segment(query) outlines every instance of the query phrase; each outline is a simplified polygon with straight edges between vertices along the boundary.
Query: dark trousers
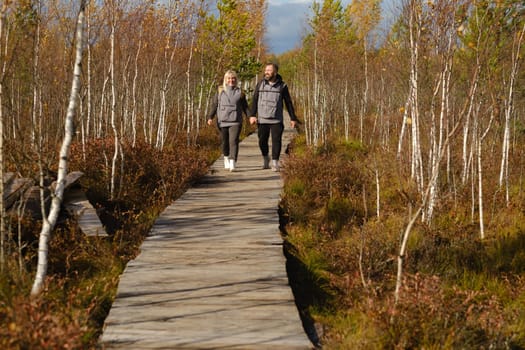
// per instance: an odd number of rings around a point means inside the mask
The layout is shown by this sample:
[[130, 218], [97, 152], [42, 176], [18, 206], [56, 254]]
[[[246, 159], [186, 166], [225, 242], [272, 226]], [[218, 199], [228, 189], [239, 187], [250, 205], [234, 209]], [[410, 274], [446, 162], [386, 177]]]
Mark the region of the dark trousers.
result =
[[241, 124], [236, 124], [236, 125], [224, 127], [220, 127], [221, 134], [222, 146], [223, 155], [228, 157], [237, 161], [238, 153], [239, 138], [241, 130]]
[[281, 149], [282, 137], [284, 129], [284, 125], [281, 123], [276, 124], [259, 124], [258, 129], [259, 147], [263, 156], [268, 156], [269, 150], [269, 140], [270, 134], [272, 141], [272, 160], [279, 160]]

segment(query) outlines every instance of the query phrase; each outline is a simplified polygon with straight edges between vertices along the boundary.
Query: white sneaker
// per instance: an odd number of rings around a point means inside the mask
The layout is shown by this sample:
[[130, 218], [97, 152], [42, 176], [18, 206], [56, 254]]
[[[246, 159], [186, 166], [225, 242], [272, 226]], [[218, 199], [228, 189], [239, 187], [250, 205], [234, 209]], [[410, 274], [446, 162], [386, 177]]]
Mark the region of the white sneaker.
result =
[[229, 162], [229, 168], [230, 172], [233, 172], [235, 169], [235, 161], [234, 159], [230, 159]]
[[270, 161], [269, 156], [263, 156], [263, 169], [268, 169], [270, 168], [269, 163]]
[[224, 156], [224, 167], [225, 169], [229, 169], [230, 167], [229, 158], [228, 156]]
[[274, 159], [273, 161], [272, 159], [272, 171], [276, 172], [280, 171], [279, 165], [279, 161]]

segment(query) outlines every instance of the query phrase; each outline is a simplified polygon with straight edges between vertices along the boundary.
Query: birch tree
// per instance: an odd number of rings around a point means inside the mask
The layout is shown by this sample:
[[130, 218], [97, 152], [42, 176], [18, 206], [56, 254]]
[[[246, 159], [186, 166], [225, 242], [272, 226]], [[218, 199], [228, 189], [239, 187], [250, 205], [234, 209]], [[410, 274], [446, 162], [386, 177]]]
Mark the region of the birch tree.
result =
[[507, 97], [505, 105], [505, 122], [502, 149], [502, 154], [500, 170], [499, 183], [500, 187], [505, 186], [505, 195], [507, 206], [509, 203], [509, 185], [508, 181], [509, 175], [509, 162], [510, 136], [511, 118], [513, 111], [515, 87], [518, 74], [519, 65], [521, 60], [521, 56], [520, 52], [525, 32], [525, 23], [523, 23], [520, 29], [516, 32], [512, 41], [511, 64], [511, 68], [509, 77]]
[[434, 87], [432, 97], [432, 101], [429, 112], [431, 117], [429, 135], [430, 144], [428, 153], [429, 165], [431, 169], [435, 169], [439, 173], [433, 177], [434, 181], [430, 183], [430, 190], [428, 204], [425, 210], [425, 220], [429, 225], [432, 219], [435, 205], [438, 198], [439, 188], [440, 169], [437, 165], [439, 152], [442, 148], [443, 141], [451, 112], [450, 107], [452, 94], [451, 89], [451, 83], [455, 52], [457, 48], [458, 38], [457, 34], [463, 25], [461, 18], [458, 13], [463, 14], [465, 4], [459, 1], [452, 5], [449, 1], [435, 1], [430, 8], [431, 15], [430, 30], [434, 33], [432, 45], [435, 48], [432, 52], [437, 62], [438, 67], [434, 81]]
[[363, 141], [363, 136], [364, 118], [367, 113], [367, 109], [369, 94], [369, 83], [368, 60], [369, 40], [370, 32], [379, 22], [381, 18], [380, 6], [381, 0], [353, 0], [347, 9], [350, 15], [352, 24], [355, 28], [358, 40], [362, 46], [364, 85], [359, 113], [359, 137], [360, 141]]
[[48, 260], [48, 243], [52, 232], [55, 227], [63, 197], [68, 165], [69, 150], [74, 134], [74, 120], [80, 88], [81, 65], [83, 50], [83, 30], [86, 4], [88, 0], [81, 0], [80, 4], [80, 8], [77, 21], [74, 70], [70, 95], [65, 122], [64, 138], [62, 144], [59, 155], [58, 173], [56, 185], [52, 199], [50, 211], [48, 216], [43, 218], [43, 223], [39, 238], [38, 257], [38, 264], [35, 278], [30, 295], [38, 295], [41, 291], [47, 274]]
[[[340, 78], [353, 69], [337, 63], [340, 57], [351, 52], [355, 41], [355, 34], [350, 22], [349, 16], [345, 16], [341, 1], [326, 0], [320, 3], [314, 2], [312, 6], [313, 16], [308, 20], [311, 31], [303, 41], [303, 53], [307, 59], [305, 63], [307, 82], [307, 104], [305, 110], [305, 131], [307, 135], [307, 141], [316, 146], [324, 143], [327, 139], [328, 134], [335, 131], [339, 121], [336, 114], [331, 112], [348, 104], [346, 98], [349, 94], [343, 94], [342, 104], [340, 91], [344, 91], [345, 87]], [[345, 64], [351, 62], [355, 71], [353, 56], [347, 55]]]
[[[0, 202], [0, 271], [4, 271], [5, 259], [5, 211], [3, 197], [4, 199], [4, 120], [3, 99], [4, 81], [7, 64], [7, 60], [6, 55], [3, 54], [2, 46], [0, 44], [1, 55], [0, 53], [1, 61], [0, 92], [0, 180], [0, 195], [2, 199]], [[0, 10], [0, 43], [5, 43], [6, 47], [8, 42], [5, 30], [5, 26], [8, 8], [9, 6], [9, 1], [4, 1]]]
[[179, 1], [170, 0], [167, 5], [168, 11], [166, 20], [167, 20], [168, 29], [165, 39], [164, 37], [165, 43], [163, 51], [164, 61], [164, 70], [163, 68], [164, 75], [160, 91], [160, 107], [155, 146], [160, 149], [162, 149], [164, 145], [166, 134], [167, 96], [169, 85], [173, 72], [173, 62], [178, 44], [178, 40], [173, 40], [173, 33], [179, 29], [175, 28], [177, 8]]
[[409, 202], [408, 222], [401, 236], [401, 241], [399, 251], [397, 258], [397, 262], [396, 285], [394, 295], [396, 305], [400, 298], [400, 292], [402, 284], [403, 270], [403, 266], [408, 247], [408, 241], [413, 228], [417, 221], [421, 216], [428, 201], [433, 182], [434, 184], [439, 173], [438, 170], [449, 143], [461, 126], [470, 104], [470, 97], [476, 93], [478, 82], [478, 70], [474, 70], [473, 75], [470, 81], [470, 88], [465, 102], [462, 108], [459, 112], [455, 123], [444, 139], [440, 149], [438, 151], [437, 158], [432, 167], [430, 179], [422, 195], [422, 199], [414, 213], [413, 210], [413, 204]]
[[415, 181], [419, 192], [422, 193], [424, 188], [423, 161], [421, 148], [420, 129], [419, 90], [419, 68], [418, 66], [421, 32], [423, 25], [422, 12], [422, 3], [418, 0], [410, 0], [409, 5], [409, 32], [410, 54], [410, 93], [408, 97], [410, 114], [411, 138], [411, 176]]

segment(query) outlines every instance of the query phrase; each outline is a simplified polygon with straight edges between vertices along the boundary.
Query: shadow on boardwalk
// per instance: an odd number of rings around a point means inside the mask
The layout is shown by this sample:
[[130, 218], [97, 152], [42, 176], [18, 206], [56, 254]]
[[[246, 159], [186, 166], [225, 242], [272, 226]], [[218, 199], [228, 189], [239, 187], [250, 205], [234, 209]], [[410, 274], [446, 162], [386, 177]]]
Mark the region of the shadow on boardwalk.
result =
[[[107, 349], [307, 349], [314, 348], [303, 328], [288, 281], [282, 239], [279, 232], [278, 204], [282, 185], [279, 173], [261, 169], [262, 161], [257, 144], [257, 135], [251, 135], [241, 143], [237, 170], [231, 173], [223, 168], [221, 158], [212, 166], [210, 174], [166, 209], [157, 220], [150, 234], [141, 247], [141, 252], [135, 260], [129, 262], [120, 280], [117, 295], [106, 321], [101, 343]], [[285, 130], [284, 145], [289, 141], [293, 131]]]

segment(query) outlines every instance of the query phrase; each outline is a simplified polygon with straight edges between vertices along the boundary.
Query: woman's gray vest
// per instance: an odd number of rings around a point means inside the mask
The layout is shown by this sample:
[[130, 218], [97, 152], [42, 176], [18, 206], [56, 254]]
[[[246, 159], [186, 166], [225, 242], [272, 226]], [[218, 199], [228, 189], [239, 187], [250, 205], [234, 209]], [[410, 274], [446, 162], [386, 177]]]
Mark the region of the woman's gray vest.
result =
[[225, 90], [221, 87], [218, 94], [218, 103], [217, 116], [219, 124], [223, 126], [228, 126], [233, 124], [242, 123], [242, 110], [240, 101], [242, 97], [242, 93], [241, 89], [237, 87], [231, 90]]
[[283, 122], [283, 106], [282, 95], [281, 93], [285, 85], [284, 82], [280, 81], [272, 86], [264, 80], [259, 85], [259, 92], [257, 109], [258, 119], [259, 123], [274, 124]]

